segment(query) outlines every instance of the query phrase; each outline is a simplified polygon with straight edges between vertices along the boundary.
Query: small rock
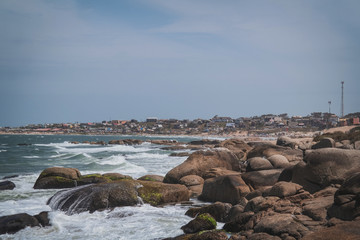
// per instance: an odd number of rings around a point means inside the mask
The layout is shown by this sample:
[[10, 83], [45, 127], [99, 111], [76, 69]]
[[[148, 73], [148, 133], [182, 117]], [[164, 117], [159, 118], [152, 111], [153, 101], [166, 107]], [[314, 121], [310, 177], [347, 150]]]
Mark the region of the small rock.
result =
[[185, 233], [194, 233], [206, 230], [209, 230], [216, 229], [217, 224], [215, 220], [210, 214], [205, 213], [199, 215], [194, 219], [192, 220], [187, 224], [181, 227], [181, 228], [184, 232]]
[[15, 184], [13, 182], [9, 181], [2, 181], [4, 182], [0, 182], [0, 190], [13, 190], [15, 188]]

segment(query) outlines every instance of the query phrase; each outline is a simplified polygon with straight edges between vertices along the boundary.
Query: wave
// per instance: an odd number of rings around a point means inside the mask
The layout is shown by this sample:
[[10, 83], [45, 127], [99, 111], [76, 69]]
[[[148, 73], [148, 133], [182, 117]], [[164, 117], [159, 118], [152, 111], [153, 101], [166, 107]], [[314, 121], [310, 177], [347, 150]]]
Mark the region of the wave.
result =
[[131, 154], [126, 155], [126, 159], [132, 160], [135, 159], [164, 159], [169, 157], [170, 156], [166, 154], [154, 153], [146, 153], [147, 152], [143, 153]]
[[107, 158], [103, 159], [102, 159], [96, 162], [99, 164], [102, 165], [117, 165], [126, 164], [127, 162], [124, 156], [120, 155], [113, 155]]
[[33, 155], [31, 156], [23, 156], [23, 157], [28, 159], [41, 158], [39, 156]]
[[7, 150], [0, 150], [0, 152], [7, 152]]

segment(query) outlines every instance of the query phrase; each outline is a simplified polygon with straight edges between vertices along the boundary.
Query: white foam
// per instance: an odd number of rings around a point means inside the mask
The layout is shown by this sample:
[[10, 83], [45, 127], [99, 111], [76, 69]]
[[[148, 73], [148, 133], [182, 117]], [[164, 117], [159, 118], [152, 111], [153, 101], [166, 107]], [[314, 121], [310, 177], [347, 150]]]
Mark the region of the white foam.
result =
[[7, 150], [0, 150], [0, 152], [7, 152]]
[[39, 156], [33, 155], [31, 156], [22, 156], [25, 158], [32, 159], [37, 158], [41, 158]]
[[113, 155], [109, 157], [104, 159], [99, 159], [97, 162], [98, 164], [103, 165], [119, 165], [128, 163], [125, 158], [124, 156], [120, 155]]

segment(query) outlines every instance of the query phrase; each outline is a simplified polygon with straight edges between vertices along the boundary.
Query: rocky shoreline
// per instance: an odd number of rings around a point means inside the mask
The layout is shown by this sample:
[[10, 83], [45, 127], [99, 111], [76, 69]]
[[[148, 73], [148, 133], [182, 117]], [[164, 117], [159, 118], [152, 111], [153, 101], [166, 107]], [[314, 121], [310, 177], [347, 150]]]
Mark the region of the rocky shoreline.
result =
[[[279, 137], [275, 143], [259, 141], [245, 141], [238, 139], [214, 140], [206, 139], [185, 144], [172, 141], [155, 140], [150, 142], [171, 149], [189, 149], [196, 150], [181, 164], [169, 171], [165, 176], [148, 175], [137, 179], [117, 173], [82, 175], [77, 169], [54, 167], [45, 169], [38, 178], [34, 186], [35, 189], [62, 189], [47, 201], [52, 210], [63, 210], [69, 215], [86, 211], [92, 212], [124, 206], [134, 206], [145, 203], [160, 207], [166, 204], [191, 204], [190, 198], [197, 198], [207, 203], [203, 206], [194, 206], [187, 211], [186, 215], [194, 218], [181, 228], [185, 234], [167, 239], [212, 239], [249, 240], [264, 239], [360, 239], [360, 160], [360, 130], [354, 129], [347, 139], [336, 141], [327, 135], [314, 141], [305, 138], [296, 140], [286, 137]], [[27, 226], [46, 226], [49, 222], [43, 219], [39, 221], [36, 216], [17, 215], [0, 217], [0, 234], [18, 231]], [[107, 143], [95, 142], [92, 144], [121, 144], [125, 145], [140, 144], [141, 140], [115, 140]], [[224, 223], [222, 229], [216, 229], [218, 222]], [[46, 213], [40, 213], [46, 219]]]

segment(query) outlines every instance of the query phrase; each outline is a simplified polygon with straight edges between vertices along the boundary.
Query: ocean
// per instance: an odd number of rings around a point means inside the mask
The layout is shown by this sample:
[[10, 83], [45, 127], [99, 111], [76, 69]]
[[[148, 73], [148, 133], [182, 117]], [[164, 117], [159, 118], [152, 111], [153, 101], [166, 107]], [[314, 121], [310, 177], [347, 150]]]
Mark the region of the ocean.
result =
[[105, 141], [130, 138], [144, 140], [174, 140], [185, 143], [199, 138], [193, 137], [163, 136], [99, 136], [57, 135], [0, 135], [0, 179], [8, 176], [17, 175], [9, 180], [15, 183], [16, 187], [14, 190], [6, 190], [0, 191], [0, 216], [22, 213], [34, 215], [44, 211], [50, 211], [50, 219], [52, 226], [43, 228], [37, 227], [24, 229], [14, 234], [8, 234], [0, 235], [0, 239], [121, 239], [143, 240], [160, 239], [177, 236], [183, 233], [180, 228], [192, 219], [184, 215], [189, 206], [180, 205], [160, 207], [153, 207], [147, 204], [130, 207], [118, 207], [113, 210], [91, 213], [86, 212], [69, 216], [63, 212], [53, 210], [46, 204], [47, 200], [59, 190], [54, 189], [46, 190], [33, 189], [34, 184], [41, 171], [47, 168], [56, 166], [76, 168], [83, 174], [116, 172], [137, 178], [149, 174], [155, 174], [164, 176], [170, 170], [184, 161], [187, 157], [172, 157], [168, 156], [175, 151], [162, 150], [162, 146], [145, 142], [139, 145], [130, 146], [120, 145], [108, 145], [72, 144], [71, 141]]

